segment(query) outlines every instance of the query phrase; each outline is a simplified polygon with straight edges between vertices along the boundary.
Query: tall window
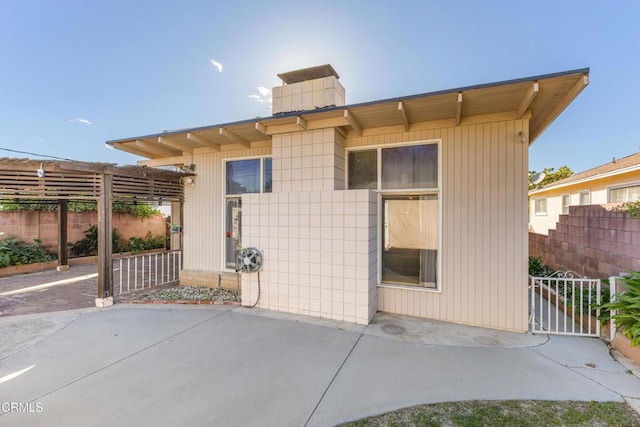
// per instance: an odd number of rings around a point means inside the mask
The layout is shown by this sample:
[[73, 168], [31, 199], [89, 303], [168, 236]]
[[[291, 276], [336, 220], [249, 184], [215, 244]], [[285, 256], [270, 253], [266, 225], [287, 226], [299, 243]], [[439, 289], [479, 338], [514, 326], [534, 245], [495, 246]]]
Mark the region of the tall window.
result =
[[568, 194], [564, 194], [566, 195], [562, 195], [562, 213], [566, 215], [567, 214], [569, 213], [570, 199], [570, 195]]
[[635, 186], [622, 187], [609, 190], [609, 203], [615, 203], [634, 202], [640, 200], [640, 185], [633, 185]]
[[254, 159], [233, 160], [225, 161], [225, 268], [235, 268], [236, 252], [242, 248], [241, 237], [241, 214], [242, 202], [241, 195], [247, 193], [272, 192], [272, 158], [252, 158]]
[[439, 230], [440, 226], [439, 209], [440, 198], [439, 180], [438, 143], [397, 146], [387, 146], [371, 149], [348, 152], [347, 164], [348, 170], [348, 189], [368, 188], [380, 191], [382, 207], [382, 235], [380, 252], [381, 278], [382, 283], [405, 285], [437, 289], [440, 246]]

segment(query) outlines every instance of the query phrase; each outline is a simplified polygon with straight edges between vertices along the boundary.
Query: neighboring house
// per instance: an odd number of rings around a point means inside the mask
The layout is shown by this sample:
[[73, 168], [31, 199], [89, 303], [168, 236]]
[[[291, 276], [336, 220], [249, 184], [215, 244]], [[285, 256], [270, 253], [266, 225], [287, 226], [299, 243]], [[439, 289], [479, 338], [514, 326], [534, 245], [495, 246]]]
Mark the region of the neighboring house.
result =
[[368, 324], [376, 310], [515, 331], [527, 331], [527, 186], [529, 146], [588, 84], [588, 69], [584, 69], [345, 106], [345, 92], [333, 67], [326, 65], [280, 74], [283, 85], [273, 89], [273, 116], [110, 141], [113, 147], [149, 158], [143, 166], [191, 165], [197, 175], [185, 187], [182, 282], [218, 286], [218, 280], [236, 280], [235, 259], [237, 248], [252, 246], [262, 249], [265, 263], [261, 272], [241, 275], [242, 303], [268, 309]]
[[613, 161], [579, 173], [537, 189], [529, 191], [530, 205], [529, 221], [531, 232], [547, 235], [549, 229], [555, 229], [560, 215], [569, 213], [569, 207], [576, 205], [596, 205], [612, 203], [621, 203], [640, 200], [640, 152], [620, 159], [613, 159]]

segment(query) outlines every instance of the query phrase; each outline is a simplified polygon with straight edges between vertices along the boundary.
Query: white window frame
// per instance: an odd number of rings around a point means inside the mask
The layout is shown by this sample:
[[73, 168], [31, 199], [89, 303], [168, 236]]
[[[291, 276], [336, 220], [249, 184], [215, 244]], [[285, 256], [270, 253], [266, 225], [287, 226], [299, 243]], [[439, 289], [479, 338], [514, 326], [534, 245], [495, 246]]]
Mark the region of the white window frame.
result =
[[[535, 199], [534, 200], [534, 204], [533, 208], [535, 217], [536, 216], [547, 216], [548, 214], [548, 202], [547, 198], [537, 198]], [[538, 202], [541, 202], [544, 201], [544, 211], [538, 211]]]
[[612, 204], [611, 200], [611, 191], [614, 190], [627, 189], [625, 199], [622, 203], [629, 202], [628, 190], [629, 189], [627, 188], [640, 186], [640, 182], [629, 182], [631, 183], [627, 183], [620, 185], [618, 185], [607, 187], [607, 202]]
[[[260, 194], [264, 193], [264, 167], [265, 159], [272, 159], [272, 180], [273, 178], [273, 155], [259, 155], [255, 156], [232, 157], [222, 159], [222, 193], [223, 197], [221, 221], [222, 221], [221, 226], [223, 237], [221, 241], [221, 261], [222, 271], [229, 272], [236, 272], [232, 269], [226, 267], [226, 254], [225, 247], [226, 235], [225, 231], [226, 225], [226, 212], [227, 200], [230, 198], [238, 198], [242, 199], [243, 194]], [[227, 178], [226, 167], [228, 162], [247, 160], [254, 160], [256, 159], [260, 160], [260, 191], [256, 193], [227, 194]]]
[[[584, 190], [579, 192], [579, 204], [583, 206], [586, 206], [591, 204], [591, 194], [590, 190]], [[588, 197], [588, 203], [584, 204], [582, 202], [582, 198], [585, 193]]]
[[[436, 265], [437, 270], [436, 275], [436, 288], [427, 288], [418, 286], [388, 283], [382, 282], [382, 254], [378, 247], [378, 255], [377, 259], [378, 269], [378, 287], [408, 289], [419, 292], [442, 293], [442, 249], [443, 245], [442, 220], [442, 159], [442, 139], [429, 139], [416, 141], [386, 144], [380, 144], [357, 147], [349, 147], [345, 148], [345, 183], [348, 184], [349, 173], [348, 166], [348, 157], [350, 152], [373, 150], [377, 150], [377, 185], [375, 190], [370, 190], [377, 193], [377, 203], [378, 225], [377, 236], [378, 246], [382, 245], [382, 215], [382, 198], [385, 196], [402, 195], [438, 195], [438, 249]], [[436, 144], [438, 149], [437, 162], [437, 174], [438, 186], [434, 188], [396, 189], [382, 189], [382, 149], [386, 148], [390, 148], [425, 145], [431, 144]]]
[[[565, 215], [569, 213], [569, 208], [571, 205], [571, 197], [570, 193], [566, 193], [561, 195], [562, 213], [563, 214]], [[565, 203], [565, 196], [567, 199], [568, 203], [566, 206]]]

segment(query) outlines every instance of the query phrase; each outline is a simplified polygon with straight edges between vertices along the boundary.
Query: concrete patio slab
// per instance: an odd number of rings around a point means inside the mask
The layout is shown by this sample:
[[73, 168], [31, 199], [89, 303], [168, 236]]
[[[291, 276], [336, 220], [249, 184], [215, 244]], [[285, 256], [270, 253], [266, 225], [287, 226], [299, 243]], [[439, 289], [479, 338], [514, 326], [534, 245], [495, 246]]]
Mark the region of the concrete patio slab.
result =
[[[582, 343], [589, 338], [561, 340], [544, 336], [514, 335], [415, 319], [378, 315], [373, 325], [366, 327], [341, 322], [227, 306], [131, 306], [122, 304], [106, 309], [12, 317], [12, 329], [24, 325], [24, 335], [14, 341], [19, 347], [2, 340], [0, 351], [0, 402], [23, 404], [23, 410], [0, 410], [0, 424], [16, 426], [63, 425], [163, 425], [326, 426], [420, 403], [475, 399], [564, 399], [614, 401], [638, 397], [640, 380], [612, 362], [605, 344]], [[433, 343], [425, 343], [415, 331], [426, 330]], [[596, 359], [596, 368], [583, 367], [583, 361]], [[583, 351], [594, 352], [594, 356], [571, 359]], [[0, 319], [0, 332], [9, 319]]]

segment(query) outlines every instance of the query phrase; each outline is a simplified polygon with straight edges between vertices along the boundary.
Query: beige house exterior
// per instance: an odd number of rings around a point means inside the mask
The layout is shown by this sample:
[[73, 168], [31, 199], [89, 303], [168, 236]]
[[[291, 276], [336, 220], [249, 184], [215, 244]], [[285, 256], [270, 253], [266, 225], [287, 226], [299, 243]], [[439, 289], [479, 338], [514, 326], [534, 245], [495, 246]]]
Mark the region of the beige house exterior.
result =
[[283, 84], [273, 89], [273, 115], [269, 117], [111, 141], [113, 147], [149, 158], [142, 165], [194, 165], [195, 178], [186, 184], [183, 211], [184, 265], [180, 282], [216, 286], [235, 286], [234, 256], [240, 247], [258, 247], [262, 252], [264, 261], [261, 272], [241, 275], [242, 305], [366, 324], [370, 322], [376, 310], [514, 331], [527, 331], [527, 191], [528, 147], [589, 83], [586, 69], [345, 106], [345, 92], [333, 67], [326, 65], [280, 74]]
[[620, 159], [614, 159], [610, 162], [576, 174], [534, 190], [529, 191], [530, 202], [529, 223], [530, 231], [540, 234], [548, 235], [548, 229], [555, 229], [560, 216], [568, 214], [570, 206], [581, 205], [598, 205], [629, 202], [640, 200], [640, 152]]

